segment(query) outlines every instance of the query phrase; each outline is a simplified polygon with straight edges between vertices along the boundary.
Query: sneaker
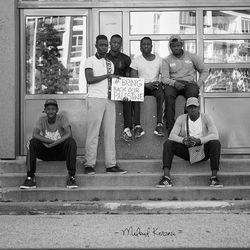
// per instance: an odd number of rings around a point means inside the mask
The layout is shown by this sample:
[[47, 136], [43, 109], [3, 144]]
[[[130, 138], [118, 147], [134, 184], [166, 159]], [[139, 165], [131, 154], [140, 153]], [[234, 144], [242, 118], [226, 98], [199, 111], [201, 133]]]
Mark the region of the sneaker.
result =
[[165, 134], [164, 135], [163, 124], [162, 123], [158, 123], [155, 129], [154, 133], [155, 135], [163, 137]]
[[223, 183], [222, 185], [216, 176], [212, 176], [210, 179], [210, 187], [221, 188], [223, 187]]
[[171, 180], [170, 177], [164, 176], [163, 176], [159, 183], [155, 186], [158, 188], [172, 187], [173, 185]]
[[141, 125], [136, 125], [134, 128], [134, 134], [135, 138], [139, 138], [145, 134], [145, 133], [142, 128]]
[[71, 189], [76, 188], [79, 186], [77, 185], [76, 182], [75, 176], [69, 176], [67, 182], [67, 188]]
[[35, 177], [27, 177], [23, 185], [20, 186], [20, 189], [25, 189], [36, 188], [36, 186]]
[[130, 128], [125, 128], [123, 132], [121, 137], [124, 141], [128, 142], [132, 141], [132, 134]]
[[112, 173], [119, 174], [123, 174], [127, 173], [127, 171], [120, 168], [120, 167], [116, 165], [112, 167], [106, 169], [106, 173]]
[[90, 175], [94, 175], [95, 173], [95, 171], [93, 167], [91, 166], [85, 166], [85, 174]]

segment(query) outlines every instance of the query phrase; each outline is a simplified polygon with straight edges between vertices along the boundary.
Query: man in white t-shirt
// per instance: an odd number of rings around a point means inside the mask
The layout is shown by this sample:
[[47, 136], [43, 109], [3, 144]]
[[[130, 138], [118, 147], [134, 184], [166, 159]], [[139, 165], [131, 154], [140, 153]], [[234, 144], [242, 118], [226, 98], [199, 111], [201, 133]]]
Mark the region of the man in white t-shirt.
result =
[[[162, 58], [152, 53], [152, 41], [150, 37], [143, 37], [140, 41], [140, 49], [142, 54], [134, 59], [131, 64], [131, 77], [135, 77], [144, 78], [145, 84], [144, 95], [151, 95], [155, 96], [157, 104], [157, 124], [154, 133], [158, 136], [164, 136], [163, 123], [163, 110], [164, 94], [162, 86], [160, 79], [162, 63]], [[134, 123], [135, 127], [134, 128], [135, 138], [138, 138], [145, 134], [145, 133], [141, 126], [140, 121], [140, 105], [139, 104], [135, 107], [139, 110], [135, 110], [136, 117], [134, 117]]]
[[106, 58], [106, 56], [108, 49], [108, 38], [104, 35], [98, 35], [96, 38], [96, 42], [95, 46], [97, 50], [96, 54], [86, 59], [85, 64], [85, 74], [88, 85], [87, 110], [87, 135], [85, 149], [85, 157], [86, 161], [85, 166], [85, 173], [91, 175], [95, 174], [94, 168], [96, 163], [99, 135], [101, 127], [102, 127], [104, 134], [104, 143], [105, 157], [106, 173], [126, 173], [126, 171], [121, 169], [116, 162], [115, 135], [116, 112], [115, 107], [115, 102], [110, 100], [108, 94], [111, 89], [111, 78], [117, 78], [118, 76], [114, 75], [114, 66], [112, 62]]
[[[190, 157], [188, 148], [195, 146], [204, 145], [204, 149], [205, 157], [201, 160], [204, 161], [210, 159], [210, 166], [212, 174], [210, 180], [210, 187], [223, 187], [217, 177], [217, 173], [219, 169], [221, 146], [217, 129], [211, 116], [207, 114], [200, 114], [200, 108], [199, 101], [196, 97], [191, 97], [187, 99], [186, 106], [187, 114], [180, 115], [177, 119], [171, 132], [168, 138], [164, 144], [163, 151], [163, 167], [164, 175], [156, 187], [163, 188], [172, 186], [172, 181], [170, 177], [170, 171], [172, 166], [172, 162], [174, 155], [175, 155], [185, 160], [190, 160]], [[186, 133], [188, 129], [189, 133]]]

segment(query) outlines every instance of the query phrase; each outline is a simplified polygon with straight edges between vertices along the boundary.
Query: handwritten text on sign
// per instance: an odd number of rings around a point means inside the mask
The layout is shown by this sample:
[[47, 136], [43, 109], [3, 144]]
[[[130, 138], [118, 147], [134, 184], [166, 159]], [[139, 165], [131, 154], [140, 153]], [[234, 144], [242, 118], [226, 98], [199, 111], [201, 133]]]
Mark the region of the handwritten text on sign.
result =
[[118, 79], [116, 78], [112, 78], [111, 98], [111, 100], [115, 100], [120, 101], [124, 100], [124, 98], [126, 98], [130, 101], [144, 102], [144, 79], [140, 78], [130, 78], [122, 77]]

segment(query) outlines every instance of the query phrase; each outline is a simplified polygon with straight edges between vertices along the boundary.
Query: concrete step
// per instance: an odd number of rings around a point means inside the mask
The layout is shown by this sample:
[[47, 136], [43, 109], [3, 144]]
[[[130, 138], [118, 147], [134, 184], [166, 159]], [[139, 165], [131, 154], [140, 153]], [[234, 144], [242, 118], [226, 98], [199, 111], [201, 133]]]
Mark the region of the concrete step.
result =
[[40, 188], [29, 190], [21, 190], [18, 188], [2, 188], [1, 201], [15, 201], [19, 202], [38, 201], [80, 201], [117, 200], [181, 200], [179, 201], [186, 200], [250, 200], [250, 186], [229, 186], [222, 188], [214, 188], [201, 186], [189, 187], [176, 187], [160, 189], [159, 188], [149, 187], [109, 187], [100, 186], [98, 187], [82, 187], [72, 190], [65, 188]]
[[[122, 186], [131, 187], [140, 187], [144, 186], [153, 187], [158, 183], [162, 175], [158, 173], [133, 173], [129, 174], [124, 174], [120, 175], [114, 174], [98, 174], [91, 176], [83, 174], [76, 175], [78, 185], [81, 187], [114, 187], [114, 188]], [[179, 187], [202, 186], [207, 186], [209, 182], [210, 174], [206, 173], [190, 173], [186, 174], [176, 173], [172, 175], [172, 179], [174, 186]], [[220, 172], [219, 177], [220, 181], [226, 186], [246, 186], [250, 185], [250, 172], [238, 172], [232, 173], [224, 172]], [[67, 178], [67, 175], [63, 174], [48, 174], [40, 173], [36, 175], [36, 182], [38, 187], [65, 187]], [[0, 175], [0, 181], [2, 188], [9, 187], [18, 187], [23, 184], [26, 176], [25, 174], [12, 174], [4, 174]]]
[[[121, 168], [126, 169], [130, 173], [140, 173], [147, 172], [158, 173], [162, 173], [162, 163], [161, 159], [152, 159], [142, 160], [138, 159], [130, 160], [125, 160], [121, 159], [117, 161]], [[173, 162], [172, 173], [188, 173], [193, 172], [204, 173], [210, 173], [209, 160], [205, 162], [200, 162], [192, 165], [188, 162], [176, 157]], [[241, 159], [237, 158], [222, 158], [220, 167], [221, 171], [226, 172], [250, 172], [250, 159], [246, 158]], [[5, 160], [0, 161], [0, 173], [26, 173], [26, 168], [25, 161], [24, 157], [17, 160]], [[59, 162], [57, 161], [49, 162], [37, 161], [37, 173], [67, 173], [65, 162]], [[84, 174], [84, 159], [77, 159], [77, 174]], [[105, 173], [105, 166], [104, 161], [98, 161], [95, 169], [97, 173]]]
[[211, 172], [209, 165], [209, 161], [197, 163], [192, 165], [185, 161], [177, 157], [173, 160], [172, 176], [174, 187], [167, 189], [159, 189], [155, 187], [163, 173], [162, 168], [162, 163], [160, 159], [152, 159], [118, 160], [120, 166], [128, 171], [126, 175], [108, 174], [105, 173], [105, 165], [103, 161], [98, 161], [96, 168], [97, 175], [91, 176], [85, 175], [83, 166], [84, 160], [82, 157], [78, 157], [77, 164], [77, 173], [76, 175], [79, 188], [75, 190], [69, 190], [66, 188], [67, 172], [65, 162], [48, 162], [38, 161], [36, 177], [38, 188], [33, 190], [20, 190], [19, 186], [23, 184], [26, 174], [25, 157], [20, 157], [19, 159], [11, 161], [0, 161], [0, 201], [54, 201], [58, 200], [69, 201], [112, 200], [219, 200], [250, 199], [250, 161], [249, 157], [244, 158], [230, 158], [222, 157], [219, 175], [220, 180], [224, 184], [224, 188], [220, 189], [215, 189], [208, 186], [208, 182]]

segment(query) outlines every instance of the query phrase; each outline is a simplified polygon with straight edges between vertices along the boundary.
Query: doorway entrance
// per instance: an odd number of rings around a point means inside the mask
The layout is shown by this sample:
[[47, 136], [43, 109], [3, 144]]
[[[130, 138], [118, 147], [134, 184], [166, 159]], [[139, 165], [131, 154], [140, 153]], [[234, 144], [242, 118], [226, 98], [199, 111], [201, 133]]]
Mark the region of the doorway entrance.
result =
[[69, 119], [72, 127], [73, 135], [77, 141], [78, 147], [78, 155], [84, 151], [85, 121], [85, 98], [87, 90], [84, 72], [84, 63], [87, 55], [88, 41], [87, 37], [88, 29], [87, 22], [89, 13], [88, 10], [45, 10], [22, 10], [21, 21], [22, 32], [21, 55], [22, 62], [21, 67], [22, 80], [21, 97], [21, 132], [21, 154], [26, 154], [26, 142], [30, 139], [33, 128], [37, 119], [42, 113], [45, 99], [52, 98], [58, 100], [59, 112], [63, 112]]

